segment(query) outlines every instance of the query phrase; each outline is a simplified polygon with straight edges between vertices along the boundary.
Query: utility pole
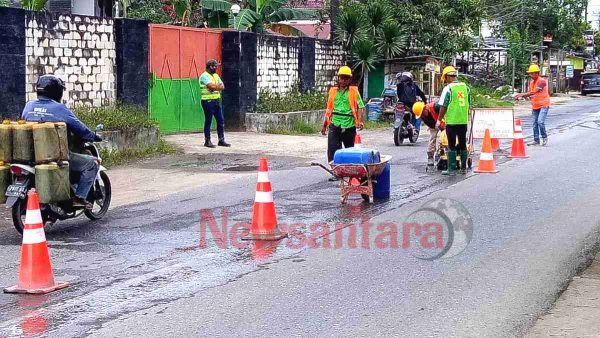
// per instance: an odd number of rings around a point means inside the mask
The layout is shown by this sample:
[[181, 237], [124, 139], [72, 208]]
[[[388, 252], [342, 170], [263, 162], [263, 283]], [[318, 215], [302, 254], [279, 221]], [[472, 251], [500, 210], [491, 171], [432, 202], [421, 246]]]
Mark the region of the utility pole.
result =
[[336, 25], [335, 20], [336, 22], [339, 12], [339, 0], [330, 0], [330, 36], [332, 40], [335, 40], [336, 36]]

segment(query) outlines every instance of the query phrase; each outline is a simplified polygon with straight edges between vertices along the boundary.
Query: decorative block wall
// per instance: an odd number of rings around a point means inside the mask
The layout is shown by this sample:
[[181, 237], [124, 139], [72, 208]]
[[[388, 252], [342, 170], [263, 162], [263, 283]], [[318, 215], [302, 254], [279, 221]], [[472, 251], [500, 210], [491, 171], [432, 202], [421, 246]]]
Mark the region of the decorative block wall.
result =
[[38, 77], [43, 74], [52, 73], [65, 80], [67, 89], [63, 98], [68, 106], [80, 104], [98, 107], [114, 102], [116, 98], [115, 71], [115, 62], [116, 54], [112, 20], [90, 17], [26, 12], [25, 23], [26, 45], [26, 92], [28, 101], [36, 97], [35, 84]]
[[343, 65], [344, 52], [341, 46], [336, 44], [329, 40], [316, 40], [315, 45], [315, 89], [324, 92], [331, 86], [335, 84], [336, 74], [339, 67]]
[[297, 38], [293, 38], [265, 35], [259, 35], [257, 41], [257, 91], [268, 90], [274, 93], [284, 93], [288, 91], [295, 85], [299, 84], [299, 56], [301, 48], [301, 40]]

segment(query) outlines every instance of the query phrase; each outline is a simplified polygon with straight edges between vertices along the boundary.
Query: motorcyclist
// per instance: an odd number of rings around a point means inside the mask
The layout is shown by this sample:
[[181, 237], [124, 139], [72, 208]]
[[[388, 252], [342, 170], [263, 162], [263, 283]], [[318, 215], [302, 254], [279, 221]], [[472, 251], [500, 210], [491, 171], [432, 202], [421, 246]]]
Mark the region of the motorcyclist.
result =
[[[62, 122], [66, 123], [70, 138], [78, 142], [83, 142], [88, 141], [99, 142], [103, 140], [83, 124], [65, 105], [61, 103], [65, 85], [61, 79], [51, 74], [40, 76], [36, 85], [37, 99], [28, 102], [25, 107], [22, 113], [21, 118], [27, 121], [40, 122]], [[92, 204], [86, 200], [89, 192], [94, 183], [99, 167], [98, 161], [95, 157], [74, 152], [73, 149], [73, 142], [70, 142], [69, 161], [69, 166], [71, 173], [75, 173], [79, 175], [79, 181], [77, 185], [73, 202], [73, 206], [78, 207], [92, 208]]]
[[412, 107], [417, 101], [417, 95], [426, 105], [427, 99], [424, 93], [416, 83], [414, 82], [412, 73], [410, 72], [397, 73], [397, 81], [398, 79], [397, 90], [398, 100], [404, 104], [406, 108], [410, 110], [412, 118], [411, 122], [415, 128], [417, 135], [420, 131], [420, 119], [418, 119], [412, 111]]

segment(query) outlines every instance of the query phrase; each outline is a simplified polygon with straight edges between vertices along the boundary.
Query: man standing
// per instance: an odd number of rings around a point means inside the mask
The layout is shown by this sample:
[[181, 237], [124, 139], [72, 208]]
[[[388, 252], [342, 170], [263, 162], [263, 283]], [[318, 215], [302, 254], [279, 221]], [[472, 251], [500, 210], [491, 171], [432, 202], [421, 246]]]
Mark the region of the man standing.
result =
[[328, 161], [332, 161], [336, 151], [342, 148], [342, 143], [345, 148], [353, 147], [357, 129], [362, 130], [364, 126], [362, 120], [362, 116], [365, 105], [356, 86], [350, 86], [350, 82], [352, 78], [352, 73], [350, 67], [344, 66], [338, 70], [338, 86], [330, 88], [329, 93], [325, 118], [321, 132], [324, 136], [329, 129], [328, 136]]
[[423, 102], [427, 104], [427, 99], [424, 93], [420, 88], [414, 81], [413, 76], [411, 72], [404, 72], [400, 74], [399, 81], [397, 85], [397, 92], [398, 100], [408, 109], [412, 112], [412, 117], [411, 122], [415, 128], [417, 135], [420, 131], [420, 119], [416, 117], [412, 109], [414, 104], [417, 102], [417, 97], [420, 97]]
[[429, 129], [430, 137], [427, 152], [427, 156], [428, 160], [427, 164], [430, 168], [434, 166], [434, 155], [436, 151], [437, 147], [437, 140], [438, 130], [444, 130], [445, 126], [443, 124], [436, 128], [436, 124], [441, 108], [441, 106], [435, 102], [431, 102], [427, 105], [422, 102], [416, 102], [413, 106], [413, 111], [416, 117], [420, 119]]
[[226, 143], [224, 137], [224, 117], [220, 102], [221, 97], [221, 93], [224, 89], [224, 85], [219, 76], [216, 72], [219, 65], [217, 61], [211, 58], [206, 65], [206, 70], [201, 76], [199, 81], [201, 90], [201, 102], [205, 117], [204, 128], [205, 142], [204, 146], [211, 148], [215, 148], [215, 145], [211, 141], [211, 128], [213, 115], [217, 122], [218, 146], [230, 147], [230, 144]]
[[534, 145], [540, 145], [540, 133], [542, 138], [542, 145], [547, 146], [547, 135], [545, 127], [545, 122], [550, 106], [550, 98], [547, 80], [540, 77], [540, 70], [539, 66], [534, 64], [535, 65], [530, 65], [527, 72], [531, 79], [532, 80], [529, 86], [529, 92], [516, 95], [514, 99], [525, 98], [531, 98], [533, 121]]
[[441, 109], [435, 127], [439, 129], [445, 119], [447, 137], [449, 149], [448, 154], [448, 170], [442, 172], [443, 175], [455, 176], [457, 171], [456, 164], [457, 152], [460, 151], [461, 165], [461, 174], [466, 174], [466, 166], [468, 155], [466, 143], [466, 138], [470, 107], [470, 90], [466, 84], [457, 81], [458, 72], [453, 66], [446, 66], [442, 73], [441, 80], [447, 84], [444, 88], [440, 97]]

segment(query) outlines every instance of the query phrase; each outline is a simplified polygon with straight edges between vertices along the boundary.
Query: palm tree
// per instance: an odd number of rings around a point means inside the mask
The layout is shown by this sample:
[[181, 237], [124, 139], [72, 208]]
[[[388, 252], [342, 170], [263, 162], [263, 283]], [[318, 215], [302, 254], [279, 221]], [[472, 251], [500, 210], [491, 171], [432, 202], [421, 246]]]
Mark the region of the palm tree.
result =
[[372, 39], [362, 39], [355, 42], [353, 47], [352, 54], [354, 66], [353, 69], [360, 69], [360, 77], [357, 78], [361, 81], [365, 73], [370, 70], [374, 69], [376, 64], [378, 61], [380, 56]]
[[386, 66], [389, 65], [389, 59], [396, 57], [402, 54], [408, 45], [408, 34], [400, 25], [397, 21], [388, 21], [383, 23], [378, 31], [376, 47], [383, 56], [386, 63]]
[[[358, 6], [352, 6], [341, 12], [336, 21], [336, 38], [339, 43], [341, 43], [345, 51], [354, 51], [353, 45], [359, 41], [366, 38], [366, 22], [360, 7]], [[344, 53], [344, 62], [347, 62], [347, 55]]]
[[376, 36], [378, 31], [383, 24], [393, 19], [392, 10], [388, 3], [382, 0], [378, 0], [376, 1], [369, 1], [366, 5], [366, 10], [364, 14], [369, 31], [370, 36]]

